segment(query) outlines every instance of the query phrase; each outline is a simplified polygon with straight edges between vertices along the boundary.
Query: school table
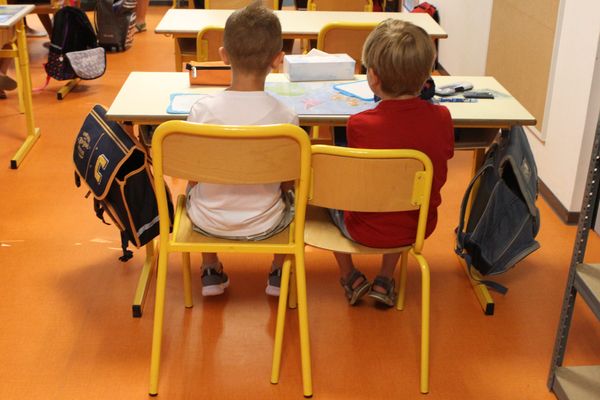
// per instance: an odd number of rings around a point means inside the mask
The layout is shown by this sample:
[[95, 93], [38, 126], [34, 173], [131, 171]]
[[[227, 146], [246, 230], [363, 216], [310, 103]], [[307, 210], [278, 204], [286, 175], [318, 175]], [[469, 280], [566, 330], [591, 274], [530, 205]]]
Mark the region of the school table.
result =
[[[536, 125], [536, 119], [498, 82], [492, 77], [456, 76], [433, 76], [437, 87], [458, 82], [471, 82], [476, 90], [487, 90], [495, 93], [495, 100], [481, 99], [473, 103], [443, 103], [450, 111], [456, 131], [455, 149], [466, 149], [474, 151], [472, 176], [483, 162], [486, 148], [491, 144], [500, 129], [508, 129], [512, 125]], [[137, 124], [155, 124], [174, 119], [185, 120], [188, 114], [171, 114], [167, 112], [172, 93], [190, 93], [207, 94], [221, 91], [224, 87], [206, 86], [190, 86], [188, 74], [183, 72], [131, 72], [107, 112], [107, 117], [112, 120]], [[152, 259], [155, 250], [154, 246], [147, 246], [147, 256], [134, 302], [134, 308], [141, 316], [141, 307], [151, 271]], [[349, 115], [317, 115], [298, 112], [301, 125], [345, 125]], [[486, 316], [494, 314], [494, 302], [485, 285], [475, 280], [467, 273], [477, 298]], [[284, 74], [269, 74], [267, 82], [289, 83]], [[357, 75], [356, 79], [365, 79], [364, 75]], [[473, 270], [473, 275], [477, 278], [477, 271]]]
[[[276, 10], [275, 13], [279, 18], [281, 24], [283, 37], [291, 39], [317, 39], [318, 33], [324, 25], [333, 22], [380, 22], [389, 18], [399, 19], [411, 22], [421, 27], [434, 39], [448, 38], [446, 32], [426, 13], [369, 12], [335, 11], [310, 11], [288, 10]], [[182, 63], [182, 51], [196, 53], [195, 40], [199, 31], [209, 26], [224, 27], [227, 18], [235, 10], [197, 9], [169, 9], [155, 29], [155, 33], [173, 36], [175, 48], [175, 61], [176, 71], [180, 70]]]
[[[25, 115], [27, 135], [25, 140], [11, 160], [10, 167], [16, 170], [40, 136], [40, 130], [34, 126], [31, 79], [29, 69], [29, 60], [27, 48], [27, 41], [24, 21], [24, 17], [34, 9], [34, 5], [0, 5], [0, 58], [14, 58], [15, 60], [18, 85], [19, 108]], [[1, 48], [8, 45], [11, 47], [6, 49]]]

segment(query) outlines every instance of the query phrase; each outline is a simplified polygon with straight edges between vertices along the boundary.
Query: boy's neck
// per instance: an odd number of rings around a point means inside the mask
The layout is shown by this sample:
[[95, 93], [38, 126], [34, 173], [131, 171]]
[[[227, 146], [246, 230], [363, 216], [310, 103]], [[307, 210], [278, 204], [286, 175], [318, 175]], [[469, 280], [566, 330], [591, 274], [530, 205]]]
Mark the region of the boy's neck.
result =
[[408, 95], [394, 96], [390, 96], [382, 93], [382, 96], [378, 96], [382, 99], [380, 100], [404, 100], [413, 99], [417, 97], [417, 95], [407, 94]]
[[232, 69], [232, 81], [231, 86], [226, 90], [241, 91], [264, 91], [264, 87], [266, 78], [268, 72], [263, 74], [259, 73], [250, 73], [237, 71], [234, 69]]

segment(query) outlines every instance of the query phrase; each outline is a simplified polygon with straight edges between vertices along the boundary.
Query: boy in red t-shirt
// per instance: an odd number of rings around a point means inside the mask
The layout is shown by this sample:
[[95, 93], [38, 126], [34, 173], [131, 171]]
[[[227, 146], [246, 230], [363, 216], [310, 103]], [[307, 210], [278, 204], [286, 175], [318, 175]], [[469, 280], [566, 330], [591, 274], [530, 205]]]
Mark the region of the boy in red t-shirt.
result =
[[[440, 190], [447, 178], [447, 160], [453, 157], [454, 141], [453, 125], [448, 109], [419, 98], [420, 91], [430, 74], [435, 57], [435, 51], [432, 41], [424, 30], [410, 23], [398, 20], [388, 19], [377, 26], [364, 43], [362, 60], [367, 70], [367, 78], [370, 88], [382, 101], [373, 109], [351, 116], [347, 125], [348, 146], [356, 148], [395, 149], [414, 149], [424, 152], [432, 160], [434, 173], [426, 232], [426, 237], [432, 233], [437, 223], [437, 208], [441, 202]], [[330, 210], [332, 218], [343, 234], [350, 239], [367, 246], [384, 248], [404, 246], [414, 242], [419, 211], [373, 213]], [[367, 294], [378, 302], [391, 307], [395, 304], [395, 296], [393, 275], [400, 253], [383, 254], [380, 272], [371, 284], [363, 274], [354, 267], [350, 253], [334, 253], [340, 268], [342, 286], [351, 305]]]

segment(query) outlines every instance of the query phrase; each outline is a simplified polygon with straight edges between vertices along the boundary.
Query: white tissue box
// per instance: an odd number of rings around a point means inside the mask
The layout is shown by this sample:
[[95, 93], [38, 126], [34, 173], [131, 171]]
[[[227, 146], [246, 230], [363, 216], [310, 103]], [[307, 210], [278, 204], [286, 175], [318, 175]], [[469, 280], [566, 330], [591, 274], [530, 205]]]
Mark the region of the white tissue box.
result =
[[308, 81], [331, 80], [350, 80], [354, 79], [355, 62], [348, 54], [329, 54], [321, 52], [317, 55], [311, 55], [312, 50], [310, 54], [304, 55], [286, 55], [284, 58], [283, 71], [290, 81]]

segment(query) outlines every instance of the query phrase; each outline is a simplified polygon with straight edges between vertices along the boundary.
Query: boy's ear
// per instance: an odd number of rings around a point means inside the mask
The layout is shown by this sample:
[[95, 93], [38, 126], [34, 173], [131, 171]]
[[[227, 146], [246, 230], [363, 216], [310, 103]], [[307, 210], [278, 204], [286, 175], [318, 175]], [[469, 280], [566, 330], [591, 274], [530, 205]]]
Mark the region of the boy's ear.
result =
[[281, 51], [274, 57], [272, 62], [271, 64], [272, 69], [279, 68], [279, 67], [283, 61], [283, 57], [285, 56], [285, 52]]
[[230, 61], [227, 53], [224, 47], [219, 47], [218, 52], [221, 59], [226, 65], [230, 65]]
[[379, 77], [373, 68], [368, 68], [367, 71], [367, 80], [371, 89], [375, 92], [376, 90], [380, 90], [381, 85], [381, 81]]

